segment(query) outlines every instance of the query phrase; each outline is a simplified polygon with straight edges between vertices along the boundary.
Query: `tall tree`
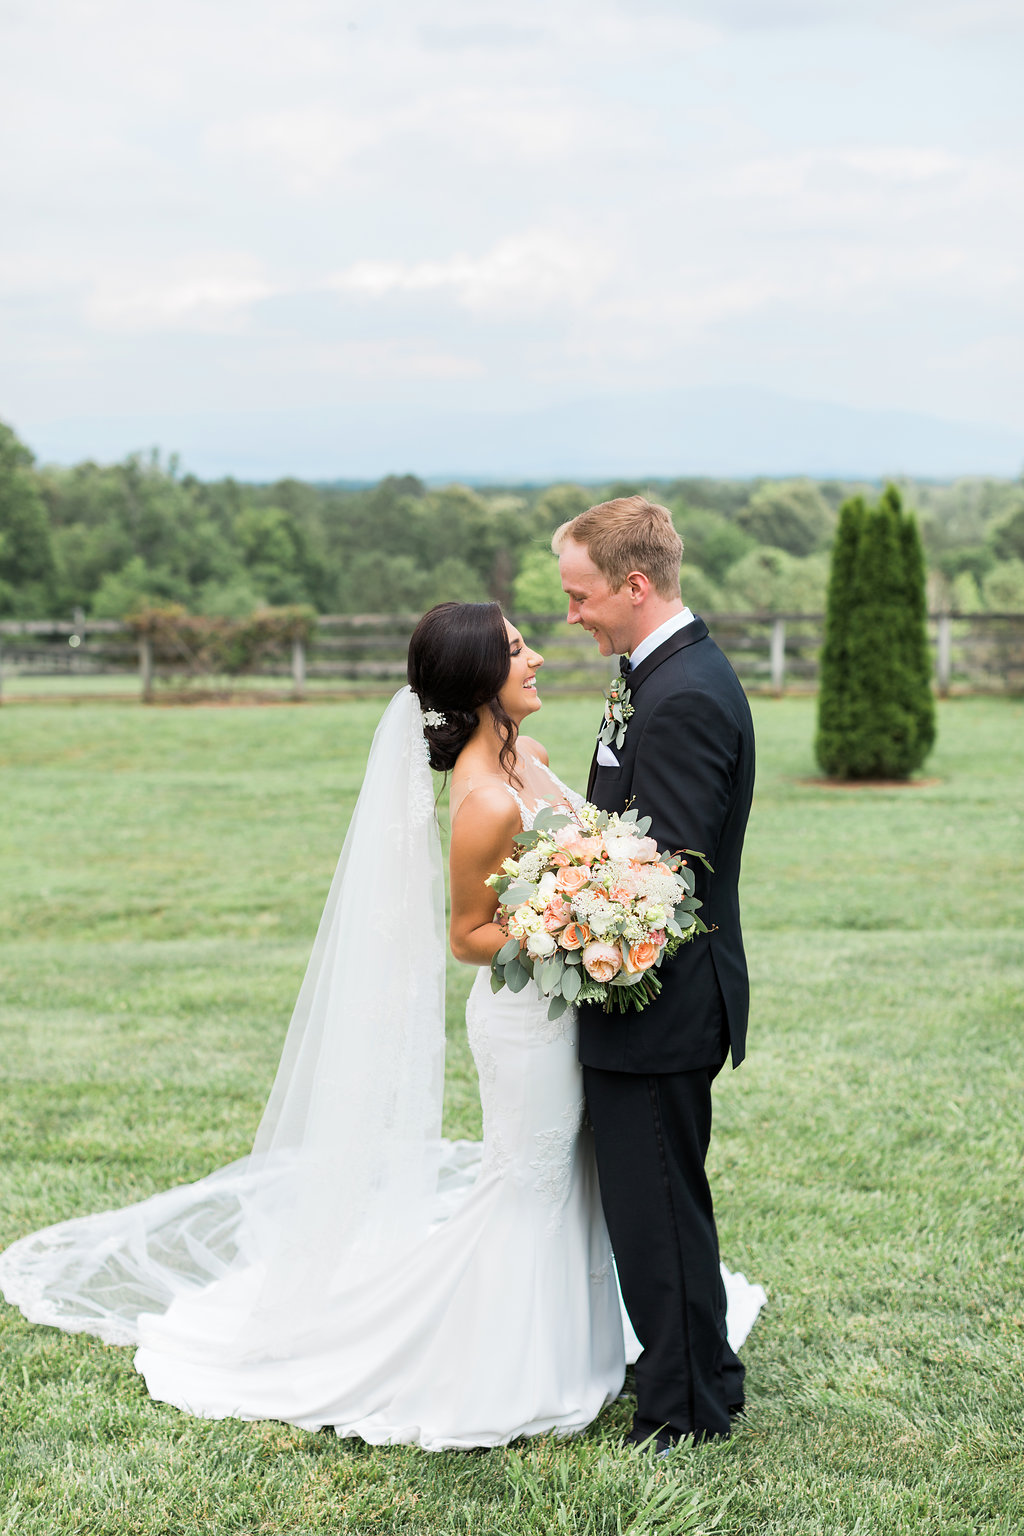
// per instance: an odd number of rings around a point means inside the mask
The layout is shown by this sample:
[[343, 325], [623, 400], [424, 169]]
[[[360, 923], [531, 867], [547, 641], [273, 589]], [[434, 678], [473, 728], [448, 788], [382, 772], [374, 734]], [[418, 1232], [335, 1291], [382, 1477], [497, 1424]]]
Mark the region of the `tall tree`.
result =
[[0, 421], [0, 611], [27, 617], [40, 615], [53, 602], [56, 571], [46, 511], [33, 470], [34, 456], [6, 424]]
[[921, 539], [916, 519], [910, 511], [904, 512], [899, 492], [890, 484], [885, 493], [898, 529], [901, 548], [903, 581], [902, 632], [903, 651], [902, 660], [908, 710], [914, 723], [917, 766], [924, 761], [934, 745], [936, 733], [936, 714], [932, 683], [932, 662], [927, 630], [927, 575]]
[[889, 485], [877, 505], [869, 508], [859, 496], [843, 504], [833, 552], [828, 594], [825, 640], [820, 663], [817, 756], [826, 774], [845, 779], [905, 778], [922, 764], [934, 742], [935, 719], [927, 641], [923, 559], [915, 518], [903, 510], [899, 490]]

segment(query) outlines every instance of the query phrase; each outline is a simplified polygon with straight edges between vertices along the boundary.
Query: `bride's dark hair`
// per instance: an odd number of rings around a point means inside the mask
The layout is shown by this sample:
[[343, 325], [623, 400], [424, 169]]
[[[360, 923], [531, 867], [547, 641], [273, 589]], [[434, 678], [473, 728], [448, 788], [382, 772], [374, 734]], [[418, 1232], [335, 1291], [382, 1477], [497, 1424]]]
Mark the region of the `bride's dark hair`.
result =
[[511, 660], [508, 634], [499, 604], [445, 602], [429, 610], [418, 623], [409, 642], [407, 677], [424, 710], [433, 710], [446, 716], [444, 725], [423, 725], [431, 767], [447, 773], [478, 725], [477, 709], [488, 707], [502, 743], [498, 759], [509, 778], [518, 782], [514, 773], [517, 728], [497, 698], [510, 672]]

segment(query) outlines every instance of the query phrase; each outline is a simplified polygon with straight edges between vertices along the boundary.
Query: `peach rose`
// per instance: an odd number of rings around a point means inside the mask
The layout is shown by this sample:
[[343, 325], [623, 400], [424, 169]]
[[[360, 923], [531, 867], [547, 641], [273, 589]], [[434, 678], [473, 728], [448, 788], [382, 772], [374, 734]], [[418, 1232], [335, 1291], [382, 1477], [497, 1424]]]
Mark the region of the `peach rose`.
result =
[[587, 857], [587, 841], [593, 841], [584, 839], [577, 828], [570, 826], [557, 830], [554, 840], [558, 851], [566, 855], [572, 860], [585, 861]]
[[589, 928], [585, 923], [573, 922], [567, 925], [559, 936], [559, 942], [562, 948], [568, 950], [577, 950], [582, 948], [589, 942], [591, 937]]
[[625, 886], [620, 884], [612, 886], [609, 891], [610, 898], [614, 901], [627, 904], [631, 901], [633, 893]]
[[560, 870], [557, 882], [559, 890], [569, 896], [574, 895], [586, 886], [591, 877], [591, 870], [589, 866], [583, 865], [574, 866], [570, 865]]
[[618, 973], [622, 966], [621, 952], [617, 945], [597, 941], [587, 945], [582, 954], [582, 963], [589, 975], [598, 982], [607, 983]]
[[652, 931], [650, 935], [650, 942], [656, 945], [659, 951], [665, 945], [667, 938], [666, 930], [662, 929]]
[[554, 933], [561, 929], [570, 921], [572, 914], [571, 906], [561, 897], [556, 897], [546, 907], [543, 914], [544, 927], [550, 933]]
[[629, 950], [629, 970], [634, 971], [643, 971], [654, 965], [659, 953], [659, 947], [651, 940], [643, 940], [631, 946]]
[[560, 849], [556, 849], [549, 859], [550, 864], [556, 868], [564, 868], [569, 866], [572, 862], [570, 855], [566, 852]]

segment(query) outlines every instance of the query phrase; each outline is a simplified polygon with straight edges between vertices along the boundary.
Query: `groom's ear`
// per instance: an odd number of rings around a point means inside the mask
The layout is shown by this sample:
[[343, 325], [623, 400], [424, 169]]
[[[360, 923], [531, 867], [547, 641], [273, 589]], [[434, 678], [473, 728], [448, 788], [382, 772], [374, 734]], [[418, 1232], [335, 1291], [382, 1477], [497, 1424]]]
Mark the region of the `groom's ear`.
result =
[[652, 584], [648, 576], [642, 572], [634, 571], [628, 574], [623, 584], [632, 602], [638, 604], [645, 601], [652, 589]]

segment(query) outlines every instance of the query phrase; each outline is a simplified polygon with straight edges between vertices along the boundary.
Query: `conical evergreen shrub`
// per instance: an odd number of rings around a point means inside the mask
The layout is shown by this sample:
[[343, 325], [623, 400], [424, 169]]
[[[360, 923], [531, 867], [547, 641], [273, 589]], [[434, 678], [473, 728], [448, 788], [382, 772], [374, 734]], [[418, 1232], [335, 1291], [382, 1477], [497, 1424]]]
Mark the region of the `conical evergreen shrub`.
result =
[[904, 512], [898, 488], [889, 485], [875, 507], [858, 497], [843, 504], [833, 550], [827, 605], [825, 639], [820, 662], [817, 755], [822, 769], [831, 776], [848, 779], [905, 778], [923, 763], [935, 740], [935, 717], [927, 636], [924, 561], [913, 514]]

